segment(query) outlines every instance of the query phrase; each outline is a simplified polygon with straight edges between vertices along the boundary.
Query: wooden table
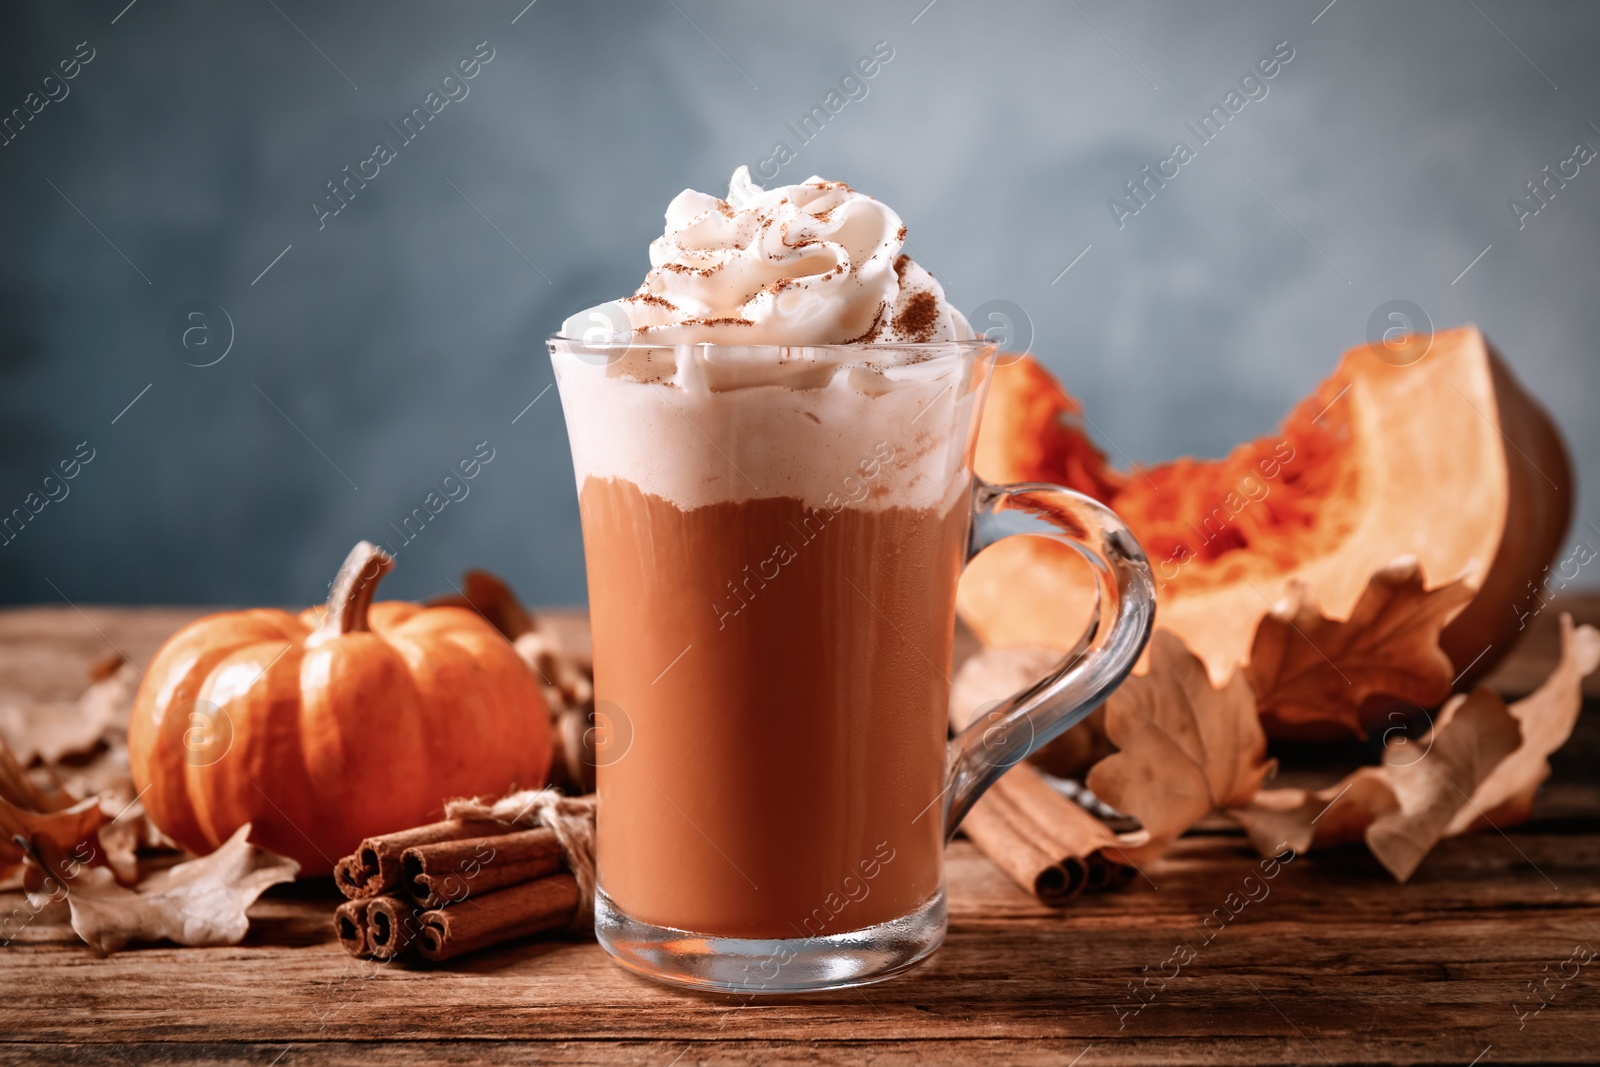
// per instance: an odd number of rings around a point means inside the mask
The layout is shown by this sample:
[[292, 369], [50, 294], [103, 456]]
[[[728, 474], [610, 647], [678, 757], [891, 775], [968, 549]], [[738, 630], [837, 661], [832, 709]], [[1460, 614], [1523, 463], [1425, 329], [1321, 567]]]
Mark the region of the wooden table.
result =
[[[334, 941], [329, 917], [338, 898], [329, 881], [274, 889], [256, 905], [248, 939], [227, 948], [146, 947], [99, 959], [74, 937], [62, 914], [45, 912], [0, 957], [0, 1061], [79, 1062], [134, 1067], [155, 1063], [428, 1063], [505, 1062], [681, 1064], [768, 1063], [874, 1064], [1355, 1063], [1594, 1062], [1600, 1055], [1600, 960], [1587, 966], [1541, 1013], [1520, 1023], [1511, 1005], [1535, 1005], [1527, 986], [1561, 967], [1580, 943], [1600, 950], [1600, 718], [1593, 698], [1528, 826], [1443, 842], [1406, 886], [1397, 886], [1360, 848], [1298, 858], [1136, 1016], [1129, 985], [1158, 970], [1180, 940], [1201, 944], [1193, 928], [1257, 863], [1240, 835], [1224, 831], [1189, 836], [1124, 893], [1082, 897], [1060, 913], [1037, 905], [964, 840], [949, 849], [950, 934], [933, 960], [906, 976], [861, 990], [752, 1001], [662, 988], [620, 971], [590, 942], [539, 942], [503, 947], [434, 970], [354, 961]], [[45, 609], [0, 611], [0, 699], [63, 699], [81, 690], [85, 665], [115, 646], [140, 663], [192, 609]], [[1507, 690], [1523, 690], [1553, 656], [1554, 610], [1544, 612], [1520, 654], [1495, 677]], [[1569, 604], [1590, 622], [1600, 618], [1600, 596]]]

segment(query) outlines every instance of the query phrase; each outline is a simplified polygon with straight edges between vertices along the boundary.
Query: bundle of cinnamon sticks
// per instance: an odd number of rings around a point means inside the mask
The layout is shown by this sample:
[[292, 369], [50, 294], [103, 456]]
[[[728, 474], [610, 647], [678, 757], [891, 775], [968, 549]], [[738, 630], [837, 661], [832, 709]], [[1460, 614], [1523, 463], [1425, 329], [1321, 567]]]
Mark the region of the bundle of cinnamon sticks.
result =
[[353, 955], [385, 961], [414, 954], [435, 962], [522, 937], [569, 926], [579, 912], [580, 892], [556, 832], [547, 828], [526, 829], [491, 820], [451, 819], [365, 840], [356, 853], [340, 861], [335, 868], [335, 882], [349, 899], [336, 910], [335, 927], [342, 946]]
[[1120, 888], [1136, 877], [1136, 869], [1121, 861], [1115, 837], [1108, 826], [1050, 786], [1035, 768], [1025, 763], [1009, 770], [980, 798], [962, 822], [962, 831], [999, 867], [1047, 906], [1060, 908], [1081, 893]]
[[[1104, 818], [1064, 794], [1061, 789], [1114, 747], [1104, 735], [1103, 712], [1097, 711], [1080, 727], [1006, 772], [977, 802], [962, 822], [961, 831], [1018, 884], [1049, 907], [1063, 907], [1080, 893], [1125, 887], [1137, 874], [1122, 847], [1124, 842]], [[1040, 680], [1060, 660], [1060, 651], [1040, 648], [1004, 648], [978, 651], [962, 664], [953, 683], [950, 714], [954, 729], [965, 728], [985, 707]]]

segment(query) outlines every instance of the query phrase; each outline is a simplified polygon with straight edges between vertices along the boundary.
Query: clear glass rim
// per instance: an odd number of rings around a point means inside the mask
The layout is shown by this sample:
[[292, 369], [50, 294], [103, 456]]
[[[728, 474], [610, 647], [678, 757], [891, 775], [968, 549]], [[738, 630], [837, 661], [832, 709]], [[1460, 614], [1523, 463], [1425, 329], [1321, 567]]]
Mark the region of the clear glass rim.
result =
[[845, 352], [862, 356], [874, 354], [925, 353], [931, 350], [981, 353], [989, 348], [998, 351], [1000, 343], [981, 337], [962, 340], [945, 340], [921, 342], [797, 344], [758, 344], [703, 342], [672, 342], [643, 339], [592, 343], [557, 332], [547, 336], [545, 343], [553, 349], [558, 345], [595, 352], [629, 352], [647, 349], [677, 349], [688, 348], [778, 354], [799, 350], [812, 351]]

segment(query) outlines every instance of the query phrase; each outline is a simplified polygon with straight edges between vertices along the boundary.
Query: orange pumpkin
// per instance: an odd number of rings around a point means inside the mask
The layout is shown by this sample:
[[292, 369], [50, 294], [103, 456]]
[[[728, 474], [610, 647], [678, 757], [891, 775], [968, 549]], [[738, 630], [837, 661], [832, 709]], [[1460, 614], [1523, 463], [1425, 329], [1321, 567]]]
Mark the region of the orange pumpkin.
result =
[[443, 800], [544, 784], [551, 756], [549, 716], [537, 679], [506, 640], [476, 612], [460, 607], [429, 607], [399, 602], [372, 603], [375, 586], [394, 561], [365, 541], [352, 551], [335, 579], [327, 606], [295, 614], [271, 608], [229, 612], [200, 619], [177, 632], [157, 653], [136, 696], [128, 737], [132, 775], [153, 821], [176, 842], [197, 853], [211, 852], [248, 821], [256, 844], [299, 861], [304, 874], [325, 873], [364, 838], [441, 818]]
[[[976, 471], [990, 481], [1049, 481], [1080, 489], [1115, 508], [1148, 550], [1158, 587], [1157, 625], [1181, 635], [1219, 685], [1248, 660], [1258, 622], [1295, 582], [1302, 583], [1328, 618], [1346, 619], [1375, 571], [1403, 556], [1417, 559], [1429, 589], [1461, 577], [1476, 594], [1445, 630], [1440, 642], [1467, 686], [1510, 650], [1519, 632], [1516, 605], [1553, 557], [1571, 517], [1573, 477], [1563, 444], [1547, 413], [1521, 387], [1475, 326], [1351, 349], [1328, 379], [1289, 414], [1278, 434], [1244, 444], [1217, 462], [1184, 459], [1127, 473], [1114, 470], [1073, 419], [1080, 408], [1041, 367], [1027, 359], [996, 369], [976, 453]], [[1043, 539], [1016, 538], [982, 553], [968, 568], [958, 592], [962, 615], [986, 644], [1069, 647], [1082, 630], [1094, 601], [1094, 580], [1075, 554]]]

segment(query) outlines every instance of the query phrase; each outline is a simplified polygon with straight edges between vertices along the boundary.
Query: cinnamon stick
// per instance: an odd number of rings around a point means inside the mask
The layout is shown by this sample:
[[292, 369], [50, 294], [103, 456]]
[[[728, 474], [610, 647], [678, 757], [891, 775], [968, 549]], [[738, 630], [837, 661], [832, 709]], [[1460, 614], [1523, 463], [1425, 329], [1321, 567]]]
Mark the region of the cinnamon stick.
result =
[[1031, 765], [1023, 764], [1011, 769], [978, 801], [962, 825], [976, 845], [1020, 885], [1034, 893], [1047, 906], [1060, 907], [1085, 889], [1098, 889], [1125, 884], [1133, 871], [1100, 851], [1116, 843], [1114, 834], [1102, 822], [1051, 788]]
[[367, 910], [368, 900], [347, 900], [337, 908], [335, 914], [335, 929], [341, 945], [351, 955], [361, 957], [368, 953], [368, 931]]
[[402, 855], [406, 849], [426, 844], [509, 833], [515, 828], [493, 822], [461, 820], [446, 821], [364, 839], [354, 854], [340, 860], [334, 870], [336, 885], [349, 899], [362, 899], [396, 891], [400, 886], [403, 875]]
[[969, 812], [962, 824], [962, 829], [987, 856], [1019, 885], [1035, 895], [1041, 902], [1050, 907], [1062, 907], [1083, 889], [1086, 879], [1086, 870], [1082, 861], [1071, 857], [1064, 859], [1045, 850], [1038, 841], [1018, 827], [1014, 812], [992, 786]]
[[1099, 851], [1087, 858], [1088, 868], [1087, 892], [1096, 892], [1123, 888], [1137, 878], [1137, 868], [1113, 860], [1105, 851]]
[[419, 845], [406, 849], [402, 855], [403, 878], [402, 887], [422, 908], [442, 908], [507, 886], [529, 882], [560, 870], [566, 861], [562, 846], [552, 829], [539, 828], [504, 834]]
[[367, 948], [372, 958], [382, 961], [391, 960], [407, 951], [416, 940], [420, 926], [420, 910], [408, 899], [393, 895], [383, 895], [363, 901], [367, 910]]
[[1001, 781], [1007, 784], [1003, 794], [1013, 803], [1025, 826], [1044, 837], [1053, 847], [1081, 857], [1087, 866], [1086, 893], [1124, 887], [1136, 876], [1136, 868], [1119, 861], [1120, 851], [1115, 833], [1100, 819], [1049, 785], [1030, 764], [1024, 773], [1009, 772]]
[[996, 785], [996, 789], [1014, 809], [1020, 827], [1048, 843], [1049, 849], [1085, 859], [1099, 849], [1116, 845], [1116, 836], [1105, 824], [1050, 786], [1031, 765], [1022, 765], [1009, 771]]
[[422, 956], [431, 961], [440, 961], [517, 938], [557, 928], [570, 923], [578, 910], [579, 893], [576, 881], [570, 874], [560, 873], [477, 896], [449, 907], [422, 912], [417, 946]]

